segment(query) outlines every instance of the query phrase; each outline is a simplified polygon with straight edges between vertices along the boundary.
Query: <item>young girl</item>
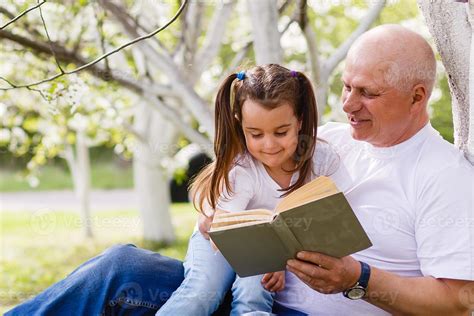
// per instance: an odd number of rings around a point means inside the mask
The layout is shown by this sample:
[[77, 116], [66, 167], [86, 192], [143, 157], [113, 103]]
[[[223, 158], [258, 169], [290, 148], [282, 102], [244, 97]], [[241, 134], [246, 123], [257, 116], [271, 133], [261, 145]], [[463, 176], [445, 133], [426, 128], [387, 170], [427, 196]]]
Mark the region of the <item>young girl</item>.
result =
[[[191, 190], [196, 208], [207, 216], [212, 216], [217, 209], [229, 212], [260, 208], [273, 209], [281, 197], [288, 194], [319, 175], [329, 175], [338, 165], [337, 157], [325, 143], [316, 142], [317, 128], [317, 110], [312, 85], [305, 75], [274, 64], [256, 67], [227, 77], [218, 91], [215, 106], [215, 137], [214, 150], [216, 159], [197, 176]], [[196, 229], [190, 240], [184, 265], [186, 278], [156, 315], [210, 315], [218, 308], [228, 290], [232, 290], [232, 316], [254, 311], [272, 312], [274, 292], [284, 289], [285, 271], [270, 273], [260, 276], [239, 278], [220, 253], [215, 251], [208, 240]]]

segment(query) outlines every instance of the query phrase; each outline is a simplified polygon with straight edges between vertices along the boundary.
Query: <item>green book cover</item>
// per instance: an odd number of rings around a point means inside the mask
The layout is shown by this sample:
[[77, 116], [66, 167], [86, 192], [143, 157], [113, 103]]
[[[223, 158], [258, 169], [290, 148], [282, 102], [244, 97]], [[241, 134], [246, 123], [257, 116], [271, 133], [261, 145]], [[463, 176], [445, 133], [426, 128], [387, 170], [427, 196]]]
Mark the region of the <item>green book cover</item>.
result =
[[295, 258], [296, 253], [303, 250], [314, 251], [336, 257], [343, 257], [367, 248], [372, 245], [368, 237], [343, 194], [338, 191], [333, 193], [272, 215], [266, 221], [260, 220], [254, 223], [252, 221], [217, 229], [209, 232], [211, 238], [226, 259], [240, 277], [250, 276], [264, 273], [284, 270], [288, 259]]

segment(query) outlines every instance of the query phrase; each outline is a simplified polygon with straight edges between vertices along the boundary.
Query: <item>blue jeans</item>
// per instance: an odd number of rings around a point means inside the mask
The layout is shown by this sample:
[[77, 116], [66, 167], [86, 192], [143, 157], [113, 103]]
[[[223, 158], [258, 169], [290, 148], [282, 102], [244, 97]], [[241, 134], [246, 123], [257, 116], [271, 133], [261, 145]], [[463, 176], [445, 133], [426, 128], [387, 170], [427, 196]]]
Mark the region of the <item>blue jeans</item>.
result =
[[240, 315], [253, 311], [271, 312], [274, 294], [266, 290], [261, 283], [262, 275], [242, 278], [238, 277], [221, 253], [212, 249], [210, 242], [202, 236], [200, 232], [196, 230], [191, 237], [184, 265], [184, 281], [157, 313], [156, 316], [177, 315], [210, 315], [218, 309], [228, 291], [232, 289], [232, 306], [231, 315]]
[[[62, 280], [54, 284], [38, 295], [23, 303], [6, 313], [7, 316], [20, 315], [46, 315], [50, 316], [61, 315], [83, 315], [87, 316], [100, 315], [154, 315], [180, 285], [184, 278], [184, 269], [181, 261], [163, 256], [157, 253], [130, 245], [118, 245], [110, 248], [101, 254], [87, 261]], [[280, 315], [305, 315], [299, 312], [278, 305], [273, 308]], [[214, 315], [228, 315], [230, 308], [230, 300], [226, 299]]]

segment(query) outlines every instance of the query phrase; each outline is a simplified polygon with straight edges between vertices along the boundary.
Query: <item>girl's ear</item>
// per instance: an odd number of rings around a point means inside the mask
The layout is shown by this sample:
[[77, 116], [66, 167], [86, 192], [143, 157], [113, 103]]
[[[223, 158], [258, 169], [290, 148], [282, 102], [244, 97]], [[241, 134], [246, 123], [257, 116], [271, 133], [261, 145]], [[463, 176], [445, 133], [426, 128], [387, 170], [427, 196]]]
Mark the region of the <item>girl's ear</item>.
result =
[[239, 118], [238, 117], [236, 113], [234, 116], [234, 117], [236, 120], [240, 122]]
[[302, 120], [301, 118], [299, 121], [298, 119], [298, 131], [301, 131], [303, 121]]

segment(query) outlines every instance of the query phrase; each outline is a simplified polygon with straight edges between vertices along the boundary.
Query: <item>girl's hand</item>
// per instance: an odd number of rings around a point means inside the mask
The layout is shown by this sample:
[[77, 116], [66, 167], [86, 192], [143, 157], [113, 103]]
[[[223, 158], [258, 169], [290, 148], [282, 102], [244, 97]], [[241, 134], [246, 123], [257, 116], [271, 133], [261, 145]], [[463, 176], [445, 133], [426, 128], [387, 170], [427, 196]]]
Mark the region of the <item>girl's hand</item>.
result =
[[209, 239], [209, 235], [208, 232], [210, 228], [213, 218], [214, 217], [207, 217], [201, 214], [200, 214], [198, 218], [198, 226], [200, 231], [204, 238]]
[[264, 288], [271, 292], [277, 292], [283, 290], [285, 286], [285, 271], [279, 271], [277, 272], [267, 273], [263, 276], [262, 280], [262, 284]]

